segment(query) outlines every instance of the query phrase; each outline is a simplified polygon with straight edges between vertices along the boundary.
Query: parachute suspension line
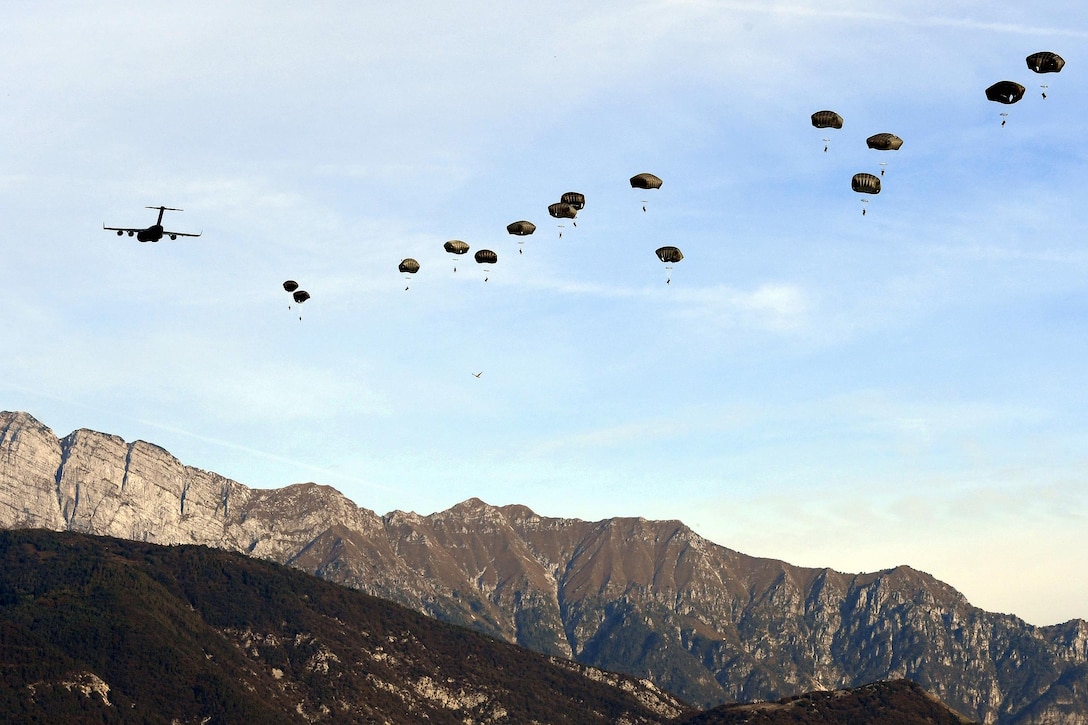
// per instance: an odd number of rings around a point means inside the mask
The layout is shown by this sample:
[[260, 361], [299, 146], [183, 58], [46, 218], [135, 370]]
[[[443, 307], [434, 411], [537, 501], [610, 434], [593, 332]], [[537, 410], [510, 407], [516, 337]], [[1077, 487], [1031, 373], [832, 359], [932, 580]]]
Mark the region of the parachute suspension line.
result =
[[[632, 188], [646, 190], [660, 189], [663, 183], [661, 179], [655, 175], [647, 172], [643, 172], [631, 177], [630, 184]], [[642, 212], [647, 212], [648, 200], [642, 199]]]
[[498, 262], [498, 256], [493, 250], [483, 249], [476, 252], [474, 256], [475, 261], [483, 268], [485, 275], [484, 282], [489, 281], [490, 267]]
[[[411, 276], [417, 273], [421, 267], [418, 261], [412, 258], [404, 258], [398, 265], [398, 271], [405, 275], [405, 279], [406, 281], [410, 280]], [[406, 284], [405, 291], [409, 290], [411, 284]]]
[[671, 284], [671, 273], [674, 264], [680, 262], [683, 258], [683, 254], [677, 247], [671, 246], [666, 246], [656, 249], [655, 253], [659, 260], [665, 265], [666, 273], [666, 285]]
[[[310, 294], [304, 290], [299, 289], [299, 284], [293, 280], [285, 280], [282, 285], [283, 289], [291, 295], [291, 299], [296, 303], [300, 305], [310, 298]], [[290, 311], [293, 307], [289, 302], [288, 308]], [[301, 313], [299, 319], [301, 322]]]
[[461, 240], [454, 239], [445, 242], [443, 246], [444, 250], [454, 256], [453, 272], [457, 273], [457, 266], [456, 257], [464, 254], [469, 251], [469, 245]]

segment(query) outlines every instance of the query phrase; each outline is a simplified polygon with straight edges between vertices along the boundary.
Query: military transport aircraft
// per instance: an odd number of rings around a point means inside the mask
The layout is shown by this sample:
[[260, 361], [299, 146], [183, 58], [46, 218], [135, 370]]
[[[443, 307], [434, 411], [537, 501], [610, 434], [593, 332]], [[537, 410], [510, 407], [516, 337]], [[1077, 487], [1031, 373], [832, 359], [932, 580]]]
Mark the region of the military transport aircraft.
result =
[[140, 242], [157, 242], [165, 236], [169, 236], [173, 240], [180, 236], [185, 237], [199, 237], [202, 233], [193, 234], [169, 231], [165, 231], [162, 225], [163, 212], [167, 210], [176, 211], [184, 210], [162, 206], [156, 207], [149, 206], [148, 209], [158, 209], [159, 213], [156, 224], [144, 229], [136, 228], [119, 228], [103, 226], [105, 230], [116, 231], [117, 235], [121, 236], [126, 233], [130, 236], [135, 235]]

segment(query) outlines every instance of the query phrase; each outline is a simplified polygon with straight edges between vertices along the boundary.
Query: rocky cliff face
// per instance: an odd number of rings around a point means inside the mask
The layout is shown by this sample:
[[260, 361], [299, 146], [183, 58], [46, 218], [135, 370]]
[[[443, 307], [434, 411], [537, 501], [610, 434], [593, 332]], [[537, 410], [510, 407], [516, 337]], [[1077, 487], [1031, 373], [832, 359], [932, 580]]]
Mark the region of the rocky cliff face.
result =
[[697, 704], [776, 699], [816, 689], [856, 687], [878, 679], [909, 678], [971, 718], [987, 723], [1088, 723], [1088, 623], [1078, 619], [1055, 627], [1033, 627], [1014, 617], [982, 612], [949, 586], [907, 566], [870, 574], [848, 574], [747, 556], [704, 540], [679, 522], [623, 518], [597, 522], [543, 518], [522, 506], [493, 507], [474, 499], [427, 517], [397, 511], [383, 516], [356, 506], [332, 488], [307, 483], [264, 492], [182, 464], [159, 447], [81, 429], [60, 440], [25, 412], [0, 414], [0, 527], [64, 529], [161, 543], [198, 543], [238, 551], [287, 564], [538, 651], [645, 678]]

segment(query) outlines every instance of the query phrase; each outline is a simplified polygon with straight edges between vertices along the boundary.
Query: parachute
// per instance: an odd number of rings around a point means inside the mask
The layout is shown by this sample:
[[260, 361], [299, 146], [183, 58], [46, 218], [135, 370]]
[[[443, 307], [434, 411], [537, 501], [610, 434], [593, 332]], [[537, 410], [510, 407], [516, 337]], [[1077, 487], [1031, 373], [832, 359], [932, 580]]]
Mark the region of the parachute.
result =
[[[476, 252], [474, 256], [476, 263], [483, 265], [489, 265], [497, 263], [497, 253], [488, 249], [481, 249]], [[488, 281], [487, 273], [485, 273], [485, 282]]]
[[511, 223], [506, 225], [506, 231], [511, 234], [515, 234], [519, 236], [526, 236], [536, 231], [536, 224], [522, 220], [517, 222]]
[[868, 173], [857, 173], [852, 177], [851, 184], [852, 190], [859, 193], [874, 194], [880, 193], [881, 187], [881, 183], [879, 177]]
[[994, 84], [987, 88], [985, 93], [988, 100], [1005, 104], [1012, 104], [1018, 102], [1023, 96], [1025, 92], [1025, 87], [1018, 83], [1006, 80]]
[[582, 193], [576, 192], [567, 192], [562, 195], [560, 201], [563, 203], [569, 204], [576, 210], [581, 210], [585, 205], [585, 197]]
[[[469, 245], [463, 241], [459, 240], [450, 240], [444, 243], [443, 247], [446, 252], [456, 255], [463, 255], [469, 251]], [[456, 264], [452, 271], [457, 272]]]
[[577, 210], [575, 207], [568, 203], [564, 202], [550, 204], [548, 210], [551, 217], [558, 218], [567, 218], [572, 219], [576, 218]]
[[880, 133], [869, 137], [866, 141], [868, 148], [878, 150], [897, 150], [901, 147], [903, 143], [902, 139], [895, 135], [890, 133]]
[[654, 189], [659, 189], [662, 185], [662, 180], [658, 177], [649, 173], [640, 173], [630, 178], [630, 184], [632, 188], [645, 189], [645, 190]]
[[520, 236], [532, 235], [536, 231], [536, 226], [531, 222], [522, 220], [522, 221], [513, 222], [506, 227], [509, 234]]
[[1027, 67], [1037, 73], [1056, 73], [1061, 71], [1065, 63], [1064, 59], [1058, 54], [1048, 51], [1041, 51], [1030, 55], [1026, 57]]
[[680, 249], [674, 246], [664, 246], [657, 249], [655, 253], [660, 260], [664, 263], [677, 263], [683, 259], [683, 255]]
[[843, 119], [838, 113], [828, 110], [822, 110], [812, 114], [811, 119], [812, 125], [816, 128], [828, 128], [841, 129], [843, 126]]
[[683, 255], [680, 249], [674, 246], [663, 246], [654, 251], [655, 253], [662, 262], [666, 264], [667, 277], [666, 284], [671, 284], [671, 272], [672, 268], [671, 264], [677, 263], [683, 259]]

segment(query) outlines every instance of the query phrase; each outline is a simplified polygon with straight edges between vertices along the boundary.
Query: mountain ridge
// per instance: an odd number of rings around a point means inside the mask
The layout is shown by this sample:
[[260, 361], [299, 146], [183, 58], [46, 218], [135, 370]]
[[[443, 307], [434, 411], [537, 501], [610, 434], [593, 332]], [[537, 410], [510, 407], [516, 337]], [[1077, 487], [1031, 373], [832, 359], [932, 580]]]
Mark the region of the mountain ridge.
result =
[[522, 505], [493, 507], [474, 497], [428, 517], [398, 510], [382, 516], [356, 505], [331, 487], [308, 483], [267, 490], [251, 489], [216, 474], [185, 466], [160, 447], [82, 429], [60, 439], [26, 412], [0, 414], [0, 527], [72, 530], [161, 543], [202, 543], [283, 563], [546, 654], [645, 678], [702, 707], [735, 701], [772, 700], [811, 690], [848, 688], [882, 679], [911, 678], [965, 715], [986, 723], [1088, 722], [1088, 622], [1079, 620], [1038, 628], [1010, 615], [988, 613], [974, 607], [955, 588], [908, 566], [854, 575], [749, 556], [705, 540], [680, 522], [627, 517], [594, 522], [541, 517]]
[[0, 652], [0, 709], [11, 722], [123, 722], [404, 723], [529, 722], [652, 725], [676, 722], [694, 710], [646, 681], [563, 662], [427, 617], [403, 607], [264, 560], [199, 545], [169, 546], [77, 533], [36, 530], [0, 531], [0, 619], [4, 624]]

